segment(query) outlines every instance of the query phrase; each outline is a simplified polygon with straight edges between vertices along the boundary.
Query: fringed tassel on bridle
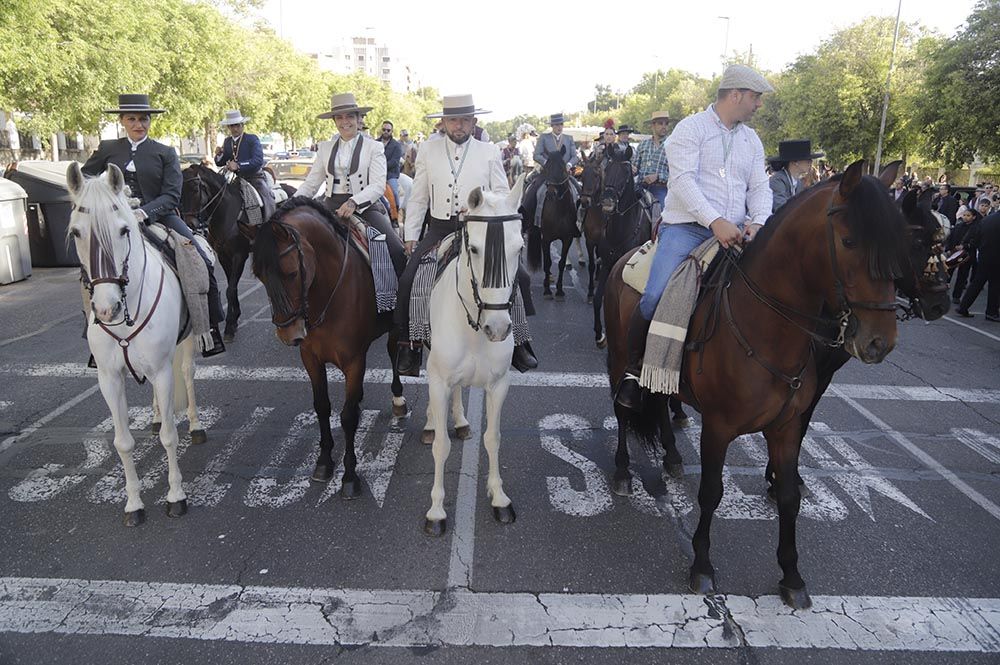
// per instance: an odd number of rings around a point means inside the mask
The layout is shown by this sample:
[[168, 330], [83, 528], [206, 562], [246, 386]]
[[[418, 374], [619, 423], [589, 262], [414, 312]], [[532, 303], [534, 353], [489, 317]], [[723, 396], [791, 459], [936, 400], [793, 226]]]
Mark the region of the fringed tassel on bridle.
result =
[[487, 224], [487, 229], [484, 253], [484, 263], [483, 288], [501, 288], [509, 284], [505, 253], [505, 234], [503, 222], [492, 222]]

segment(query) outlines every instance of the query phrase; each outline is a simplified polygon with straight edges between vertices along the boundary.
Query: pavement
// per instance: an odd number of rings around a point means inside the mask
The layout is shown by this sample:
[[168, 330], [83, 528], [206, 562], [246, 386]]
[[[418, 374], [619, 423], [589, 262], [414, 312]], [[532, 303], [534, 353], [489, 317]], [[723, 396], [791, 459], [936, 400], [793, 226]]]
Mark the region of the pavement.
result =
[[[531, 321], [540, 368], [515, 378], [502, 413], [501, 474], [518, 513], [514, 525], [494, 522], [485, 490], [487, 461], [480, 440], [485, 421], [482, 390], [465, 391], [473, 438], [453, 443], [445, 481], [449, 534], [436, 540], [421, 532], [433, 475], [430, 447], [420, 443], [427, 397], [423, 377], [404, 384], [410, 417], [392, 418], [385, 344], [373, 344], [358, 441], [363, 497], [349, 502], [338, 495], [339, 477], [325, 486], [308, 480], [318, 449], [318, 427], [298, 354], [276, 340], [264, 291], [248, 271], [240, 285], [244, 318], [228, 353], [198, 363], [198, 405], [209, 442], [193, 446], [181, 419], [180, 463], [191, 511], [177, 520], [165, 514], [166, 468], [163, 449], [149, 432], [151, 389], [129, 383], [128, 398], [148, 522], [136, 530], [123, 528], [124, 482], [107, 408], [88, 368], [75, 269], [37, 269], [27, 282], [0, 287], [0, 631], [0, 663], [402, 663], [693, 662], [707, 657], [718, 663], [997, 663], [1000, 652], [1000, 325], [983, 321], [984, 293], [972, 310], [977, 318], [901, 323], [897, 347], [881, 365], [847, 364], [819, 405], [800, 462], [810, 492], [798, 520], [800, 567], [814, 601], [812, 610], [792, 612], [777, 597], [777, 519], [762, 479], [767, 447], [758, 435], [737, 439], [728, 452], [724, 497], [711, 530], [719, 596], [692, 596], [686, 586], [697, 510], [699, 418], [677, 430], [685, 477], [670, 479], [640, 446], [632, 446], [634, 495], [622, 498], [609, 491], [616, 435], [603, 351], [595, 349], [584, 272], [573, 266], [565, 302], [541, 300], [539, 276], [534, 277], [539, 315]], [[335, 413], [344, 398], [340, 376], [329, 372]], [[335, 460], [343, 453], [343, 435], [334, 416]]]

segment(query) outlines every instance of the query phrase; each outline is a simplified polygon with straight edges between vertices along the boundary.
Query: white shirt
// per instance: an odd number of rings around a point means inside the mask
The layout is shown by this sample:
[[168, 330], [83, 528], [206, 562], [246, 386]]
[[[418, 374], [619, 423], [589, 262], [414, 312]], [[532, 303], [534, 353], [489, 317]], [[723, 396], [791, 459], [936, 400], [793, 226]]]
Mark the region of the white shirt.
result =
[[665, 150], [669, 167], [668, 191], [661, 220], [670, 224], [697, 223], [707, 227], [716, 219], [721, 217], [741, 227], [749, 217], [750, 222], [763, 225], [772, 212], [772, 195], [765, 169], [765, 158], [762, 143], [754, 130], [741, 123], [730, 130], [722, 122], [713, 107], [681, 120], [666, 141]]
[[[148, 137], [147, 135], [143, 139], [137, 142], [132, 141], [130, 137], [126, 137], [129, 142], [131, 146], [131, 150], [133, 153], [137, 150], [138, 146], [142, 144]], [[130, 172], [135, 172], [136, 170], [133, 160], [130, 160], [126, 166], [126, 170]]]
[[347, 142], [342, 139], [336, 155], [334, 167], [334, 176], [332, 194], [345, 194], [349, 193], [349, 187], [348, 178], [351, 161], [356, 144], [359, 139], [359, 134]]

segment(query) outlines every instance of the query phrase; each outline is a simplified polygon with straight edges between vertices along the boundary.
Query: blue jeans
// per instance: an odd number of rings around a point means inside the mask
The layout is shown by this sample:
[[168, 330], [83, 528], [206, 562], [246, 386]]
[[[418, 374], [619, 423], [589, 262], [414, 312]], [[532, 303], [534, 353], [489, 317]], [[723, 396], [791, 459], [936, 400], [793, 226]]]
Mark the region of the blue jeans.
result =
[[660, 184], [655, 184], [653, 185], [645, 185], [645, 187], [659, 203], [661, 211], [664, 208], [667, 191], [667, 186]]
[[711, 230], [697, 223], [679, 224], [662, 223], [660, 227], [656, 253], [650, 271], [648, 282], [639, 304], [640, 311], [647, 321], [652, 320], [658, 304], [672, 274], [690, 253], [702, 243], [713, 235]]
[[396, 178], [388, 178], [387, 182], [393, 194], [395, 204], [398, 210], [400, 206], [399, 196], [399, 192], [398, 177]]

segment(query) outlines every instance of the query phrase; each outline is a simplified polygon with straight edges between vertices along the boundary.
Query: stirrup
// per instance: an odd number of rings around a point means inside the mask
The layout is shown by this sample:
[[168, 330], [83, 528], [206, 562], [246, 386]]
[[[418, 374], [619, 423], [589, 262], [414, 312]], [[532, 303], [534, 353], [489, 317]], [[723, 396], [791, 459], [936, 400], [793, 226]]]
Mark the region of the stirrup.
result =
[[618, 386], [615, 395], [615, 402], [620, 405], [631, 410], [638, 411], [642, 408], [642, 397], [644, 389], [640, 385], [638, 376], [630, 372], [626, 372]]

